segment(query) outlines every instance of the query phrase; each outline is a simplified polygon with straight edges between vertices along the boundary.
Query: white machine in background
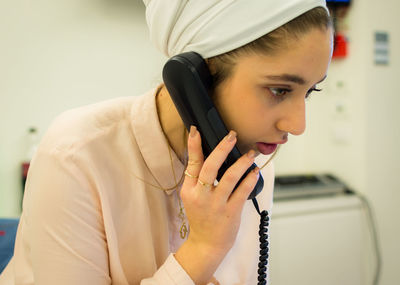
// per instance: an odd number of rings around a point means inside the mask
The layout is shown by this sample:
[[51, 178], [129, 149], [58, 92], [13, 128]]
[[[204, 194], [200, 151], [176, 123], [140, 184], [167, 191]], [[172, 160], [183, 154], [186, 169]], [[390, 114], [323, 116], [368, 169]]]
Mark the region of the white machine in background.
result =
[[[356, 195], [350, 194], [345, 194], [345, 187], [338, 180], [325, 177], [308, 177], [305, 183], [300, 183], [297, 193], [295, 184], [299, 182], [299, 177], [286, 177], [283, 188], [279, 189], [283, 185], [277, 185], [275, 192], [274, 205], [271, 217], [270, 234], [269, 285], [359, 285], [372, 284], [374, 270], [369, 269], [371, 261], [371, 236], [368, 228], [367, 217], [363, 208], [363, 200]], [[304, 185], [313, 181], [316, 185]], [[339, 183], [343, 186], [342, 190], [338, 190]], [[326, 186], [326, 191], [322, 188]]]

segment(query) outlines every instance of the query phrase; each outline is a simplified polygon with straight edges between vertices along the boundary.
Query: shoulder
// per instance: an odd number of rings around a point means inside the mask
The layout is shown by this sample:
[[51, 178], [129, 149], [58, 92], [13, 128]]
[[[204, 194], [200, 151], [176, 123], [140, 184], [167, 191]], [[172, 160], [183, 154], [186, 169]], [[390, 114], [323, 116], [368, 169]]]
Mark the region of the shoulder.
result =
[[89, 144], [107, 136], [114, 131], [120, 129], [124, 126], [129, 128], [130, 112], [132, 105], [142, 96], [132, 96], [113, 99], [73, 109], [64, 112], [55, 118], [40, 143], [39, 150], [55, 153], [56, 152], [72, 153], [77, 151]]

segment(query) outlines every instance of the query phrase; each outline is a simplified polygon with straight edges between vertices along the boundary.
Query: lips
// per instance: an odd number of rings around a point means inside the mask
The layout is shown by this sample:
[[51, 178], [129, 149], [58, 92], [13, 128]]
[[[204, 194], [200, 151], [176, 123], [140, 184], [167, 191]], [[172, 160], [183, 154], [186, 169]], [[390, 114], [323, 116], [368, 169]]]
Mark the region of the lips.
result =
[[268, 155], [273, 153], [276, 149], [278, 144], [274, 143], [273, 144], [267, 143], [257, 142], [256, 145], [260, 153], [265, 154], [263, 155]]
[[288, 139], [287, 136], [285, 136], [282, 141], [271, 143], [257, 142], [256, 145], [258, 149], [259, 152], [265, 155], [268, 155], [273, 153], [277, 149], [278, 145], [286, 143]]

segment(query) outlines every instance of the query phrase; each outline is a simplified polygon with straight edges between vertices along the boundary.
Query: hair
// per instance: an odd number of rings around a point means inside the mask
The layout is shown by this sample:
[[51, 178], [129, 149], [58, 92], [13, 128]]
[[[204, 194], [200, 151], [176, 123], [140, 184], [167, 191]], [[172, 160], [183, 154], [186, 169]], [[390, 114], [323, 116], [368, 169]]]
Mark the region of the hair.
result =
[[325, 8], [321, 7], [316, 7], [295, 18], [269, 33], [243, 46], [226, 53], [207, 59], [207, 61], [214, 79], [214, 88], [227, 79], [231, 75], [236, 63], [237, 59], [244, 54], [248, 54], [261, 53], [267, 55], [273, 55], [286, 48], [291, 41], [300, 39], [305, 34], [311, 30], [316, 28], [324, 31], [333, 26], [331, 18]]

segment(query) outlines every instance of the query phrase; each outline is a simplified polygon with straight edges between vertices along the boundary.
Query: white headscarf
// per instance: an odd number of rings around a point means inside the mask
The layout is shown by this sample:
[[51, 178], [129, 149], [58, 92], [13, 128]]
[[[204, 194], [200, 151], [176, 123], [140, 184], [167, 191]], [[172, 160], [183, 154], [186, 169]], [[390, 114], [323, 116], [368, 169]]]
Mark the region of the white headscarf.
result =
[[320, 6], [326, 8], [325, 0], [144, 0], [146, 7], [146, 17], [152, 42], [156, 45], [159, 50], [169, 57], [187, 51], [195, 51], [207, 58], [227, 52], [244, 45], [266, 34], [311, 9]]

